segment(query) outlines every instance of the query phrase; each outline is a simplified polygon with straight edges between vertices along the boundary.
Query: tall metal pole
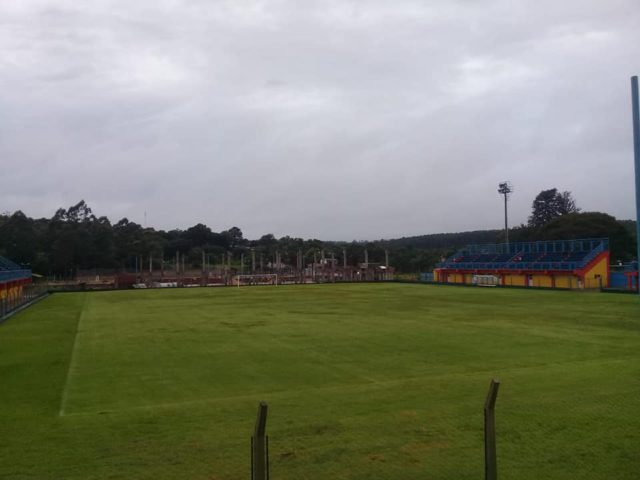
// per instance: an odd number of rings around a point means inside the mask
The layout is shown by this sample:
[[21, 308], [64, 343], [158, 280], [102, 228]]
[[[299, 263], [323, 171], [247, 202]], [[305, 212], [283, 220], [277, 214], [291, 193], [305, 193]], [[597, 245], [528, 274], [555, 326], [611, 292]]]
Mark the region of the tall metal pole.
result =
[[504, 195], [504, 203], [505, 225], [505, 242], [508, 246], [509, 242], [508, 233], [508, 223], [507, 206], [508, 198], [509, 194], [513, 192], [513, 188], [510, 183], [510, 182], [507, 181], [499, 183], [498, 193]]
[[505, 230], [505, 243], [509, 245], [508, 227], [508, 223], [507, 204], [508, 200], [507, 198], [508, 194], [506, 192], [504, 195], [504, 200]]
[[637, 245], [637, 258], [639, 275], [638, 278], [638, 292], [640, 295], [640, 105], [638, 81], [638, 76], [631, 77], [632, 97], [633, 126], [634, 142], [635, 185], [636, 201], [636, 217]]

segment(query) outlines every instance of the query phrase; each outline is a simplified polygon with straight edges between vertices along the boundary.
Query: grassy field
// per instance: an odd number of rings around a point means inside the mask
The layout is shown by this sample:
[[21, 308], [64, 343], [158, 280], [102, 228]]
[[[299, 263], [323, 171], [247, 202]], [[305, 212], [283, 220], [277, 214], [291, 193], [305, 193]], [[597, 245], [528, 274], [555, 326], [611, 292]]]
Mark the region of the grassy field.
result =
[[312, 285], [308, 286], [128, 291], [54, 295], [0, 325], [0, 479], [173, 479], [216, 480], [249, 478], [249, 441], [259, 400], [268, 400], [272, 479], [276, 480], [325, 479], [479, 479], [483, 477], [482, 408], [490, 379], [497, 376], [503, 382], [497, 403], [498, 461], [500, 479], [640, 479], [640, 301], [632, 295], [446, 287], [403, 284]]

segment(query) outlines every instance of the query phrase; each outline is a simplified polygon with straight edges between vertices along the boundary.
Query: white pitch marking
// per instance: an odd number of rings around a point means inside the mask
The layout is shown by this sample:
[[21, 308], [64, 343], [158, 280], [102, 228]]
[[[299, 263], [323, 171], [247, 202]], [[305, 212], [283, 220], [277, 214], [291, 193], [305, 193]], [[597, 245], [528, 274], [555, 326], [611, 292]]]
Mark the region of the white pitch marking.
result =
[[88, 294], [85, 293], [81, 309], [78, 317], [72, 350], [71, 357], [68, 368], [60, 405], [59, 416], [65, 416], [65, 409], [67, 401], [72, 372], [75, 368], [78, 332], [80, 331], [81, 323], [84, 315], [87, 302]]

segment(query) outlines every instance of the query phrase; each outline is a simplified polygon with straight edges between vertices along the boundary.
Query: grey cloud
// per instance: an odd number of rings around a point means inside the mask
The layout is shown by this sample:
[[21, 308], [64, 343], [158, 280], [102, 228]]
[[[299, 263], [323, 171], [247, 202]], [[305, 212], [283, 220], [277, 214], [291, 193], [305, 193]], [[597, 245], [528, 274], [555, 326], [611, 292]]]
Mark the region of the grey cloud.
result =
[[215, 229], [238, 225], [252, 238], [267, 232], [333, 239], [375, 238], [501, 226], [501, 201], [496, 191], [497, 182], [509, 178], [516, 187], [511, 210], [513, 224], [526, 221], [532, 199], [542, 188], [572, 189], [581, 207], [630, 219], [634, 215], [629, 90], [629, 76], [640, 71], [638, 49], [640, 14], [633, 0], [562, 2], [452, 1], [222, 1], [52, 2], [35, 0], [0, 4], [0, 156], [3, 166], [0, 182], [0, 210], [21, 209], [33, 216], [51, 216], [56, 209], [84, 198], [97, 212], [116, 220], [124, 215], [141, 223], [146, 210], [150, 224], [160, 228], [186, 227], [201, 221]]

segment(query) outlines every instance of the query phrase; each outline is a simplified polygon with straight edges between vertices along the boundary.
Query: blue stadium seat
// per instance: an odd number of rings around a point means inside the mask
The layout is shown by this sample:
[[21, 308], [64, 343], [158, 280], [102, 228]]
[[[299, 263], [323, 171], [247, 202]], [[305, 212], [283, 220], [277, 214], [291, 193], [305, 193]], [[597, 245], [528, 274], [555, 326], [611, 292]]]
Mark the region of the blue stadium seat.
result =
[[[461, 250], [440, 265], [441, 268], [475, 269], [510, 269], [533, 270], [572, 270], [578, 267], [582, 262], [592, 259], [601, 251], [608, 250], [608, 239], [587, 239], [585, 240], [576, 240], [540, 242], [526, 242], [511, 244], [471, 245]], [[584, 250], [586, 245], [592, 246], [593, 250]], [[518, 253], [497, 253], [506, 251], [504, 250]]]

